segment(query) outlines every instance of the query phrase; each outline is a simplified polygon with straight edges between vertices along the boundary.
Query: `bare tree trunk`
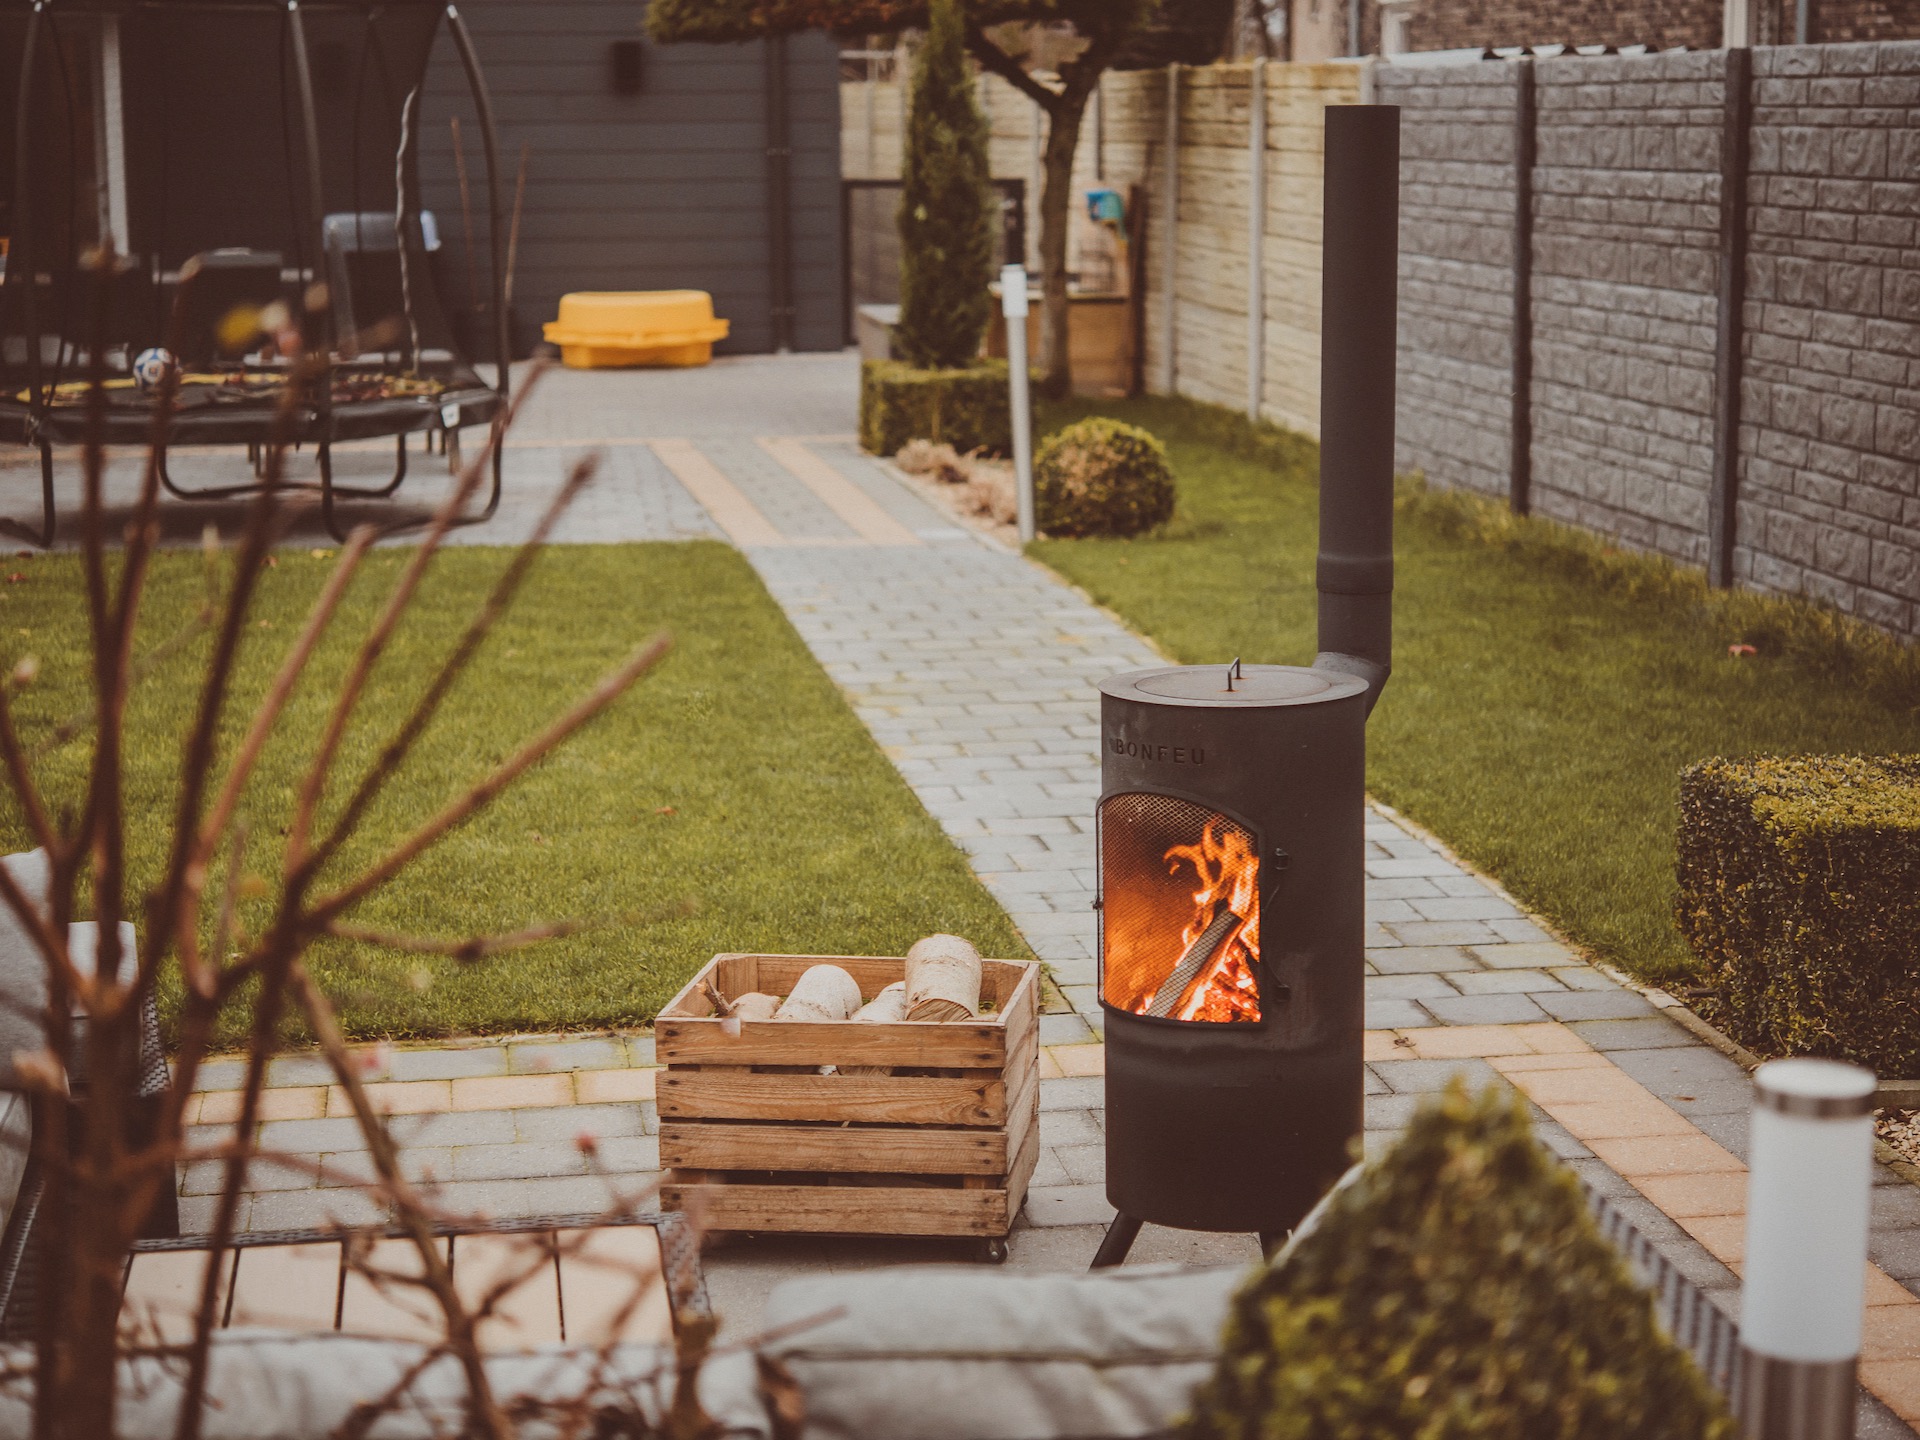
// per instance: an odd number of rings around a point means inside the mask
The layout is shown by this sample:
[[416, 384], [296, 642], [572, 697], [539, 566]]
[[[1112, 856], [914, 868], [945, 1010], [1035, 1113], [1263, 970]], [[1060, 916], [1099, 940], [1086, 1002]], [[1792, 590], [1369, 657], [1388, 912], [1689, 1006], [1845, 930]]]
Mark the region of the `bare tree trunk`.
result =
[[1043, 289], [1043, 310], [1039, 363], [1043, 373], [1041, 385], [1043, 394], [1056, 399], [1070, 394], [1072, 381], [1069, 347], [1068, 245], [1075, 155], [1091, 85], [1070, 81], [1049, 112], [1049, 125], [1043, 156], [1043, 189], [1040, 202], [1041, 220], [1040, 252]]

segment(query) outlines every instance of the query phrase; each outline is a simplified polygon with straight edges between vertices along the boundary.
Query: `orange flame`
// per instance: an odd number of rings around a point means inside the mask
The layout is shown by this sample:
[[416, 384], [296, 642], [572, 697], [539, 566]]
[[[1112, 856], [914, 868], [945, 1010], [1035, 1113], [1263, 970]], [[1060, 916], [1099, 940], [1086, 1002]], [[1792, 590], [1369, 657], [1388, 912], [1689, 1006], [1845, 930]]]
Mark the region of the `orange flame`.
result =
[[[1259, 955], [1258, 857], [1245, 830], [1215, 819], [1206, 824], [1198, 844], [1172, 847], [1163, 856], [1174, 874], [1182, 863], [1193, 865], [1200, 887], [1193, 892], [1194, 911], [1181, 935], [1179, 951], [1183, 956], [1207, 930], [1224, 906], [1237, 921], [1180, 999], [1174, 1012], [1181, 1020], [1215, 1022], [1253, 1022], [1261, 1018], [1255, 969]], [[1137, 1013], [1145, 1013], [1148, 1001], [1141, 1003]]]

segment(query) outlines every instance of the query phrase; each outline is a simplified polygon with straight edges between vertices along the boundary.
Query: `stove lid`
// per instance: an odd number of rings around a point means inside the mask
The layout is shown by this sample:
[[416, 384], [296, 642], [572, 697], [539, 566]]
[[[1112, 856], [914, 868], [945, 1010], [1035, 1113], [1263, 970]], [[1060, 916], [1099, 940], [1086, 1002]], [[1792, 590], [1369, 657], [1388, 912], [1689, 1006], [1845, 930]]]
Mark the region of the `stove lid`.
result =
[[1122, 673], [1100, 682], [1101, 693], [1120, 699], [1180, 705], [1243, 707], [1260, 707], [1331, 702], [1365, 694], [1367, 683], [1355, 677], [1305, 667], [1266, 665], [1242, 665], [1238, 661], [1223, 665], [1168, 667]]

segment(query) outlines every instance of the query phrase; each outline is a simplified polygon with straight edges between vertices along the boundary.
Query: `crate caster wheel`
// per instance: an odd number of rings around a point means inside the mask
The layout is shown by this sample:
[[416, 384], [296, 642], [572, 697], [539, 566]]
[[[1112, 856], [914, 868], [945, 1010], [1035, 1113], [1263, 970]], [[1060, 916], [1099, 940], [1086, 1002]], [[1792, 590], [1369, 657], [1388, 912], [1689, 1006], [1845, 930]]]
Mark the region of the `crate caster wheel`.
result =
[[989, 1238], [979, 1241], [975, 1249], [975, 1256], [982, 1263], [994, 1265], [1004, 1264], [1010, 1255], [1006, 1240], [1002, 1238]]

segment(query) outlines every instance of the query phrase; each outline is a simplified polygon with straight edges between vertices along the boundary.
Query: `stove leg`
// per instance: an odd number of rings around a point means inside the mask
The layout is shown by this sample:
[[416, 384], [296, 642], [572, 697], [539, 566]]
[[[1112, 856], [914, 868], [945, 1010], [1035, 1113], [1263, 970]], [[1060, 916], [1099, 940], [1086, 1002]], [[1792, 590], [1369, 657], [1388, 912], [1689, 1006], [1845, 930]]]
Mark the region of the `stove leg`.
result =
[[1268, 1232], [1264, 1231], [1258, 1233], [1258, 1238], [1264, 1257], [1269, 1260], [1286, 1244], [1291, 1235], [1291, 1231]]
[[1123, 1213], [1117, 1213], [1110, 1225], [1090, 1267], [1095, 1270], [1118, 1266], [1126, 1259], [1142, 1226], [1141, 1220]]

